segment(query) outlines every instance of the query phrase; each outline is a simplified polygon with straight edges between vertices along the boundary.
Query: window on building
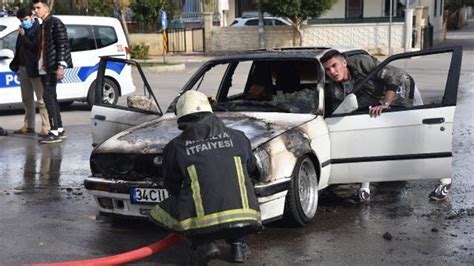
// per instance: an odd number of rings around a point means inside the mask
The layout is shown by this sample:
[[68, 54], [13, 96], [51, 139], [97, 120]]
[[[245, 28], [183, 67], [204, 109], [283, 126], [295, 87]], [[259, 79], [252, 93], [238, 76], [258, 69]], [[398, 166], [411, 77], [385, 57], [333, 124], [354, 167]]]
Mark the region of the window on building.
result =
[[363, 18], [363, 0], [346, 0], [346, 18]]
[[406, 0], [385, 0], [384, 9], [384, 14], [386, 17], [390, 16], [390, 2], [392, 2], [392, 16], [395, 17], [404, 17], [405, 13], [405, 8]]
[[438, 12], [438, 0], [434, 0], [434, 13], [433, 17], [436, 17], [438, 13], [437, 10]]
[[253, 0], [238, 0], [240, 1], [235, 1], [236, 3], [236, 17], [241, 17], [245, 11], [254, 11], [258, 10], [257, 3], [257, 1]]
[[440, 6], [439, 11], [440, 9], [439, 15], [442, 16], [443, 14], [443, 0], [440, 0]]

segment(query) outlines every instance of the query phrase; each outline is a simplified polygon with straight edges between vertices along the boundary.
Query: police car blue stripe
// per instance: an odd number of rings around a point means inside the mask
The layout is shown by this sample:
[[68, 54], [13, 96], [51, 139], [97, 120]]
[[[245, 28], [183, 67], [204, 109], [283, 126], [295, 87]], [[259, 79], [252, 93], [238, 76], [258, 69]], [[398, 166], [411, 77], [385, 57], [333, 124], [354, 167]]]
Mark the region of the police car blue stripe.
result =
[[15, 73], [13, 72], [0, 72], [0, 89], [5, 89], [13, 87], [18, 87], [19, 85], [19, 79]]
[[[83, 82], [92, 74], [98, 70], [98, 64], [92, 66], [79, 67], [75, 68], [70, 68], [66, 69], [63, 81], [62, 79], [59, 83], [78, 83]], [[0, 72], [0, 89], [5, 89], [15, 87], [19, 87], [20, 85], [18, 77], [15, 72]], [[106, 68], [107, 69], [115, 72], [120, 75], [125, 66], [125, 63], [113, 62], [108, 62]]]
[[[92, 73], [97, 71], [98, 69], [98, 64], [94, 65], [96, 66], [88, 67], [81, 67], [81, 69], [79, 70], [78, 77], [82, 80], [80, 81], [85, 81]], [[111, 70], [117, 73], [118, 74], [120, 74], [125, 66], [125, 63], [112, 62], [108, 62], [106, 68], [106, 69]]]

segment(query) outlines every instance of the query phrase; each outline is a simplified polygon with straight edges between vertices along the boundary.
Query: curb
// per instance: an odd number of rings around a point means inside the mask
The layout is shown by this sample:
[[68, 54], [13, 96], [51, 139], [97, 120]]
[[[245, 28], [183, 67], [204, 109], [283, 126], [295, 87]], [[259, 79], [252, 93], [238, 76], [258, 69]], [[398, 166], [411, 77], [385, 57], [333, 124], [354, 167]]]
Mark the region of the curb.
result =
[[184, 70], [185, 68], [185, 64], [181, 64], [183, 63], [174, 65], [156, 66], [148, 66], [146, 67], [142, 66], [143, 69], [148, 71], [156, 73], [161, 72], [175, 71]]

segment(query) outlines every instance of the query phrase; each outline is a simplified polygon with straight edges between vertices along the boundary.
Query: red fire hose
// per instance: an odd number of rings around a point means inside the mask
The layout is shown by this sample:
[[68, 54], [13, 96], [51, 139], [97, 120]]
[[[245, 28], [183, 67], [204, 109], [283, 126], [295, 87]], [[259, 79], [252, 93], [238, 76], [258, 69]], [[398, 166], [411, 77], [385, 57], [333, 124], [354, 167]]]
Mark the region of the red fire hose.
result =
[[51, 263], [29, 264], [35, 266], [64, 266], [87, 265], [119, 265], [134, 262], [145, 258], [151, 256], [156, 253], [161, 252], [169, 248], [179, 240], [183, 239], [181, 235], [171, 234], [165, 238], [157, 242], [141, 248], [120, 254], [112, 256], [100, 258], [84, 260]]

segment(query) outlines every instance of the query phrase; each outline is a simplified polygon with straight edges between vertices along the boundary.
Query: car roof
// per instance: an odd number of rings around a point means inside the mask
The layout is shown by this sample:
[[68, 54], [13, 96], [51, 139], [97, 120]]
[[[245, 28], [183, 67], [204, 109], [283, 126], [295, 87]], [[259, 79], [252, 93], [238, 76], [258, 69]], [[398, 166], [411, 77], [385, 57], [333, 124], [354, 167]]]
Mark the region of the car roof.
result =
[[118, 19], [109, 17], [91, 16], [66, 15], [54, 15], [57, 17], [64, 23], [66, 24], [79, 25], [99, 25], [116, 26], [120, 26], [120, 22]]
[[[235, 20], [239, 20], [246, 21], [252, 19], [260, 19], [257, 17], [237, 17], [239, 18], [235, 18]], [[284, 18], [280, 17], [268, 16], [264, 16], [264, 19], [272, 19], [285, 20]]]
[[[111, 23], [120, 25], [120, 22], [115, 18], [106, 17], [92, 16], [88, 16], [66, 15], [54, 15], [57, 17], [64, 23], [71, 24], [97, 25], [110, 25]], [[14, 16], [10, 16], [8, 17], [0, 17], [0, 24], [9, 27], [15, 27], [16, 30], [20, 23], [19, 19]]]
[[[107, 17], [89, 16], [64, 15], [53, 15], [60, 19], [64, 24], [73, 25], [90, 25], [109, 26], [122, 29], [119, 19]], [[14, 16], [7, 17], [0, 17], [0, 26], [6, 27], [0, 31], [0, 38], [2, 38], [6, 35], [18, 29], [20, 24], [20, 20]], [[118, 32], [122, 32], [120, 29]]]
[[0, 17], [0, 24], [8, 27], [12, 26], [17, 27], [21, 24], [20, 23], [19, 19], [13, 16], [8, 16], [10, 17]]
[[326, 52], [329, 50], [336, 49], [342, 53], [353, 52], [359, 52], [367, 53], [365, 50], [353, 48], [341, 47], [285, 47], [279, 48], [263, 49], [247, 51], [237, 54], [219, 56], [209, 61], [211, 63], [215, 63], [233, 61], [267, 60], [269, 59], [280, 60], [303, 59], [303, 60], [318, 59]]

